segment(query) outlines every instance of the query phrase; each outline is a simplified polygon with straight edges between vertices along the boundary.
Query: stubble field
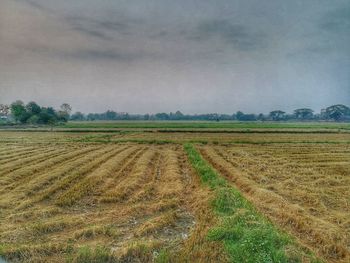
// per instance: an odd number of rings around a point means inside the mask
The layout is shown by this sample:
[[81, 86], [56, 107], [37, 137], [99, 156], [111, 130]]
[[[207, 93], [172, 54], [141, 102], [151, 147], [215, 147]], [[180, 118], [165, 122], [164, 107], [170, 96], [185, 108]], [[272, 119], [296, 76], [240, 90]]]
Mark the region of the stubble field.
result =
[[287, 147], [283, 144], [268, 145], [200, 146], [200, 151], [204, 158], [232, 183], [239, 188], [246, 198], [252, 202], [258, 209], [276, 223], [298, 238], [299, 242], [312, 249], [328, 260], [349, 260], [350, 224], [350, 149], [347, 145], [311, 144], [306, 145], [292, 144]]
[[[253, 256], [246, 262], [252, 262], [258, 258], [263, 262], [349, 262], [350, 255], [350, 134], [345, 132], [328, 134], [256, 133], [130, 132], [35, 132], [1, 131], [0, 137], [0, 253], [8, 262], [238, 262], [235, 253], [247, 253]], [[263, 229], [277, 233], [272, 248], [257, 240], [265, 237]], [[242, 246], [252, 237], [237, 237], [239, 232], [257, 227], [251, 246]], [[251, 213], [249, 221], [245, 216], [243, 224], [235, 225], [235, 221], [243, 212]], [[237, 189], [238, 195], [232, 195], [231, 189]], [[191, 151], [198, 155], [191, 158]], [[251, 216], [255, 217], [253, 226]]]

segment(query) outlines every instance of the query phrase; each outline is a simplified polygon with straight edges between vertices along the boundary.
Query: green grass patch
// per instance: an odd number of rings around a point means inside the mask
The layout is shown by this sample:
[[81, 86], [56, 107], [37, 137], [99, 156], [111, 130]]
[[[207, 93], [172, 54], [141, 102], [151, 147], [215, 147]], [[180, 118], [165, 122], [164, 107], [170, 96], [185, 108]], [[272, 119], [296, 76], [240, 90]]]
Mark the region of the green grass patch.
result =
[[294, 239], [276, 228], [275, 226], [262, 215], [256, 211], [252, 204], [245, 199], [238, 190], [234, 188], [209, 165], [202, 157], [192, 144], [185, 144], [184, 148], [188, 156], [190, 162], [201, 178], [201, 181], [215, 191], [215, 198], [212, 202], [212, 206], [219, 220], [219, 224], [211, 229], [208, 234], [208, 238], [213, 241], [222, 242], [226, 252], [232, 262], [302, 262], [303, 258], [307, 258], [312, 262], [318, 262], [312, 254], [305, 251], [296, 243]]

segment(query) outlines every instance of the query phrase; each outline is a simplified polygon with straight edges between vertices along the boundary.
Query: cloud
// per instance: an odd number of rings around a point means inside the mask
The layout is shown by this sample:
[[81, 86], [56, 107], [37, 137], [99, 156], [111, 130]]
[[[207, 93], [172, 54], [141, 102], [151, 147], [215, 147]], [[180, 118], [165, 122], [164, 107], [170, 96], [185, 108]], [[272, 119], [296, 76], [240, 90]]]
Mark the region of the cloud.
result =
[[[243, 110], [252, 111], [269, 110], [285, 103], [292, 107], [308, 105], [315, 108], [328, 104], [349, 100], [349, 7], [349, 0], [270, 1], [248, 0], [197, 1], [143, 0], [128, 1], [120, 0], [111, 1], [81, 0], [2, 0], [0, 11], [0, 90], [8, 87], [6, 98], [11, 101], [17, 99], [18, 94], [26, 94], [28, 100], [36, 99], [35, 88], [44, 99], [61, 101], [71, 99], [72, 104], [87, 110], [103, 110], [116, 104], [125, 111], [170, 111], [178, 108], [194, 112]], [[106, 92], [99, 93], [100, 88]]]
[[240, 50], [245, 51], [253, 50], [261, 48], [265, 45], [265, 35], [261, 33], [251, 31], [247, 26], [240, 24], [234, 24], [227, 20], [213, 20], [211, 21], [205, 21], [200, 23], [195, 29], [189, 38], [193, 40], [200, 41], [206, 41], [216, 39], [222, 40], [227, 44], [231, 45], [235, 48]]
[[53, 14], [55, 13], [53, 9], [49, 8], [48, 7], [33, 0], [14, 0], [21, 3], [24, 3], [33, 8], [46, 13]]
[[302, 37], [298, 35], [294, 42], [297, 46], [288, 52], [287, 57], [289, 59], [296, 59], [301, 60], [305, 64], [306, 60], [310, 61], [310, 59], [318, 63], [323, 60], [328, 61], [329, 65], [331, 59], [336, 59], [340, 63], [345, 60], [349, 61], [350, 51], [350, 47], [349, 43], [350, 37], [350, 3], [346, 3], [341, 5], [335, 5], [330, 8], [320, 11], [318, 16], [308, 20], [308, 22], [311, 21], [310, 26], [302, 29], [303, 34]]
[[126, 50], [122, 48], [105, 49], [101, 49], [93, 47], [82, 47], [69, 50], [63, 48], [42, 46], [35, 46], [22, 44], [15, 46], [20, 50], [25, 50], [35, 54], [39, 54], [47, 56], [51, 58], [68, 59], [81, 60], [87, 62], [105, 61], [129, 63], [134, 62], [140, 61], [148, 59], [156, 59], [159, 55], [144, 51], [140, 50], [138, 51]]
[[105, 20], [103, 21], [95, 21], [96, 25], [100, 26], [102, 28], [107, 30], [114, 31], [121, 33], [127, 33], [128, 26], [126, 23], [118, 21]]
[[106, 40], [108, 41], [113, 40], [113, 37], [110, 36], [104, 32], [100, 30], [91, 29], [88, 27], [86, 27], [78, 25], [75, 25], [71, 27], [72, 29], [90, 37], [94, 37], [99, 39], [102, 40]]
[[48, 11], [48, 9], [42, 5], [37, 3], [37, 2], [30, 0], [17, 0], [15, 1], [23, 2], [27, 3], [27, 4], [36, 9], [47, 11]]
[[65, 57], [83, 60], [95, 61], [96, 60], [107, 60], [123, 62], [131, 62], [143, 59], [146, 57], [150, 56], [149, 54], [142, 52], [128, 52], [121, 50], [110, 50], [88, 49], [81, 49], [76, 51], [68, 52], [61, 52], [61, 55], [65, 56]]
[[[16, 1], [24, 3], [46, 14], [54, 15], [54, 16], [70, 26], [72, 30], [74, 30], [86, 36], [91, 37], [97, 38], [103, 40], [110, 41], [114, 39], [114, 34], [122, 34], [126, 35], [130, 32], [127, 31], [128, 27], [127, 21], [116, 21], [115, 18], [101, 17], [97, 19], [80, 15], [74, 14], [75, 15], [61, 13], [53, 8], [48, 8], [47, 5], [41, 4], [33, 0], [16, 0]], [[127, 20], [125, 17], [122, 19]]]
[[326, 14], [322, 19], [320, 23], [320, 28], [325, 31], [331, 33], [335, 33], [335, 34], [339, 33], [342, 34], [344, 33], [349, 35], [350, 33], [350, 5], [348, 4], [349, 5], [342, 7], [344, 8], [338, 8], [327, 13]]
[[84, 17], [80, 16], [67, 16], [65, 19], [69, 24], [72, 29], [77, 31], [85, 35], [95, 37], [104, 40], [113, 40], [115, 35], [121, 34], [125, 35], [129, 34], [129, 25], [124, 21], [116, 21], [114, 18], [110, 19], [106, 18], [102, 19], [102, 18], [97, 19]]

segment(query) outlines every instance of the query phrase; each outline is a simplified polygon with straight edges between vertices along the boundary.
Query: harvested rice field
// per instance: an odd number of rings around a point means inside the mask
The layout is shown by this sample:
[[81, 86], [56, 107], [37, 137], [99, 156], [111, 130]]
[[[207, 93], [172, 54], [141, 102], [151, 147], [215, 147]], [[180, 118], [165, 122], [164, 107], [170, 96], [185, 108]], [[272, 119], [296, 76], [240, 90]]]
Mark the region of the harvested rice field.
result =
[[34, 132], [0, 131], [0, 261], [11, 262], [350, 262], [350, 138], [348, 133], [320, 134], [263, 134], [199, 133], [125, 132], [121, 133], [81, 132]]
[[33, 146], [18, 144], [0, 146], [0, 161], [1, 165], [0, 176], [0, 241], [3, 255], [11, 262], [64, 262], [75, 250], [82, 254], [84, 247], [104, 246], [101, 250], [108, 248], [121, 262], [133, 262], [134, 257], [143, 262], [151, 262], [163, 249], [170, 247], [175, 249], [185, 242], [197, 242], [189, 240], [189, 233], [196, 228], [204, 227], [210, 220], [210, 213], [205, 217], [199, 218], [200, 212], [206, 205], [204, 201], [211, 196], [205, 189], [199, 189], [199, 182], [192, 174], [183, 151], [179, 146], [162, 146], [129, 144], [101, 145], [64, 144]]
[[342, 144], [337, 145], [327, 144], [311, 144], [307, 145], [293, 144], [287, 146], [283, 144], [269, 145], [200, 146], [199, 150], [206, 160], [211, 164], [234, 185], [240, 189], [244, 196], [254, 204], [257, 208], [274, 222], [297, 238], [300, 242], [314, 251], [321, 257], [329, 261], [350, 262], [350, 146]]

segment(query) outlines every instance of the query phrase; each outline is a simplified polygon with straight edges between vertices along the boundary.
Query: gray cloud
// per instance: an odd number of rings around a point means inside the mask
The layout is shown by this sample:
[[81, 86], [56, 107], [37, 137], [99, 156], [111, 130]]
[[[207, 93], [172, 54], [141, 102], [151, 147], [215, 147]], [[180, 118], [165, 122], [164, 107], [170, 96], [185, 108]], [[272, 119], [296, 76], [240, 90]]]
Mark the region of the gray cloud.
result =
[[95, 19], [90, 17], [74, 14], [75, 15], [65, 14], [61, 14], [53, 9], [48, 7], [44, 4], [41, 4], [33, 0], [15, 0], [17, 1], [25, 3], [34, 8], [45, 13], [57, 16], [63, 23], [67, 23], [74, 30], [89, 37], [92, 37], [110, 41], [113, 40], [113, 34], [117, 33], [122, 34], [128, 34], [128, 27], [127, 22], [131, 21], [117, 21], [113, 18], [111, 19], [102, 17], [98, 19]]
[[88, 49], [80, 49], [82, 50], [78, 50], [71, 52], [67, 52], [64, 54], [60, 53], [60, 55], [66, 56], [68, 58], [78, 59], [90, 61], [103, 60], [113, 60], [123, 62], [129, 62], [138, 61], [143, 59], [146, 57], [153, 57], [149, 54], [147, 54], [143, 52], [132, 52], [134, 53], [129, 52], [114, 50], [108, 50]]
[[33, 8], [37, 9], [41, 11], [50, 12], [52, 12], [52, 10], [37, 2], [30, 0], [16, 0], [14, 1], [22, 2], [27, 4]]
[[115, 21], [115, 19], [110, 19], [106, 18], [98, 20], [91, 18], [84, 17], [80, 16], [71, 16], [66, 18], [66, 20], [70, 25], [72, 29], [89, 36], [95, 37], [99, 38], [103, 40], [113, 40], [115, 35], [118, 34], [126, 35], [129, 34], [129, 26], [126, 21]]
[[107, 29], [105, 30], [115, 31], [120, 33], [127, 34], [128, 25], [126, 23], [122, 22], [118, 22], [107, 20], [103, 21], [97, 21], [96, 24], [100, 26], [102, 28]]
[[86, 47], [77, 49], [67, 50], [60, 48], [49, 48], [45, 46], [18, 45], [17, 48], [19, 50], [26, 51], [30, 52], [34, 54], [38, 54], [53, 59], [76, 60], [80, 60], [91, 63], [96, 62], [105, 61], [125, 63], [139, 62], [139, 61], [155, 59], [160, 59], [157, 54], [146, 52], [141, 50], [137, 51], [130, 51], [116, 48], [110, 49], [101, 49], [92, 47], [87, 49]]
[[202, 22], [198, 25], [190, 38], [199, 41], [205, 41], [213, 39], [218, 38], [231, 45], [235, 48], [246, 51], [262, 47], [264, 46], [264, 34], [260, 33], [254, 32], [246, 26], [241, 24], [234, 24], [227, 20], [214, 20], [212, 21], [208, 21]]
[[327, 12], [324, 16], [320, 22], [320, 27], [321, 29], [330, 33], [339, 34], [347, 34], [347, 36], [349, 36], [350, 30], [350, 6], [349, 2], [346, 6]]
[[95, 37], [103, 40], [107, 40], [109, 41], [114, 39], [112, 37], [107, 35], [105, 32], [92, 29], [89, 29], [89, 28], [77, 25], [73, 26], [72, 25], [72, 29], [81, 33], [86, 34], [84, 35]]

